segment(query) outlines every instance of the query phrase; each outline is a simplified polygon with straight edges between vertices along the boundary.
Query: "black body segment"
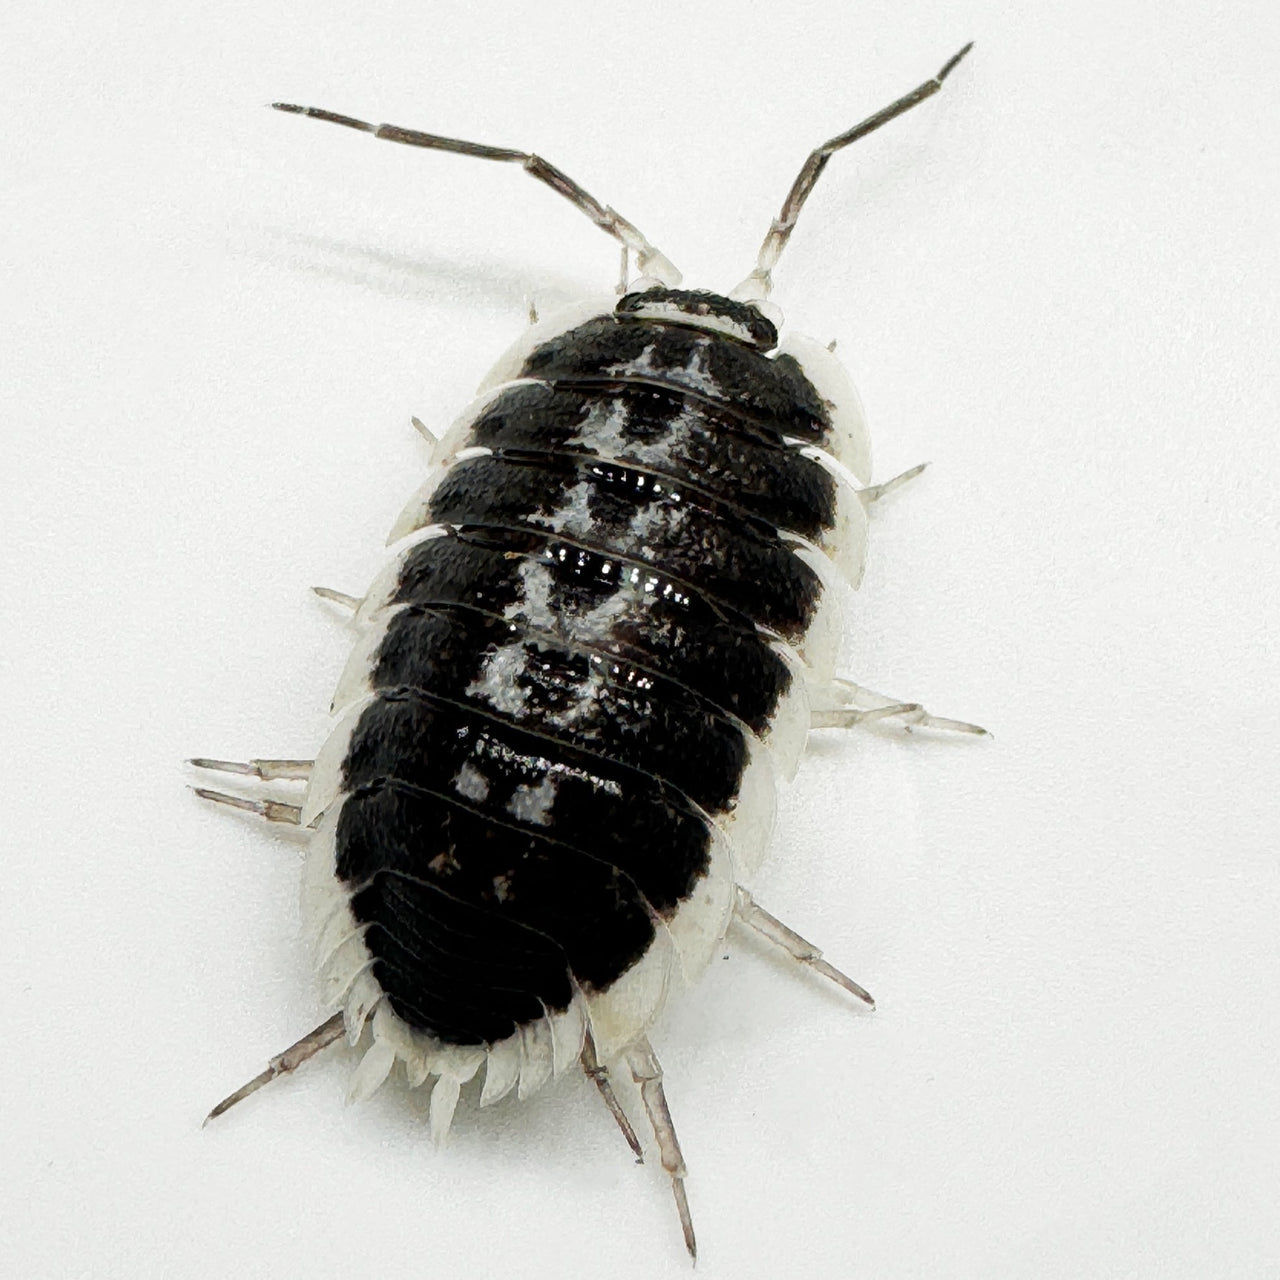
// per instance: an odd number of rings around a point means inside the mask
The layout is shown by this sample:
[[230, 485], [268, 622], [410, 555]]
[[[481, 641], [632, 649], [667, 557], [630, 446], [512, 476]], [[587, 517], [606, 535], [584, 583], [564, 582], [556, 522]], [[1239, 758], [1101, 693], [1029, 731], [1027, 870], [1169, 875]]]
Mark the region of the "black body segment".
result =
[[472, 705], [530, 731], [635, 768], [671, 784], [712, 814], [731, 810], [748, 754], [744, 729], [728, 721], [695, 693], [615, 658], [565, 648], [522, 633], [517, 625], [457, 606], [410, 606], [396, 613], [389, 621], [371, 676], [372, 688], [413, 687], [451, 701]]
[[538, 347], [528, 358], [519, 376], [547, 381], [594, 384], [627, 381], [662, 386], [713, 402], [779, 436], [792, 436], [820, 446], [831, 426], [830, 412], [794, 359], [785, 355], [774, 358], [724, 334], [615, 313], [593, 319]]
[[[573, 993], [569, 961], [559, 945], [530, 928], [467, 904], [420, 879], [395, 872], [382, 872], [354, 886], [350, 902], [352, 917], [366, 927], [365, 943], [373, 959], [373, 972], [396, 1014], [409, 1025], [429, 1032], [446, 1043], [473, 1044], [503, 1040], [524, 1023], [540, 1017], [544, 1007], [554, 1010], [567, 1006]], [[412, 829], [376, 792], [361, 792], [346, 799], [338, 836], [354, 860], [363, 860], [374, 825], [387, 821], [391, 824], [380, 844], [401, 844]]]
[[502, 457], [475, 457], [456, 462], [442, 477], [429, 502], [429, 520], [464, 527], [534, 528], [567, 536], [585, 547], [658, 565], [796, 643], [801, 642], [821, 597], [822, 585], [815, 571], [767, 526], [736, 508], [627, 464], [548, 456], [518, 461]]
[[657, 913], [670, 912], [691, 890], [708, 865], [711, 835], [707, 821], [681, 793], [642, 772], [511, 726], [478, 709], [460, 706], [411, 688], [381, 691], [362, 711], [351, 737], [342, 780], [346, 792], [388, 782], [431, 793], [496, 823], [528, 831], [608, 862], [628, 875]]
[[781, 443], [776, 435], [705, 400], [659, 386], [627, 382], [602, 386], [531, 382], [509, 385], [487, 406], [470, 427], [469, 442], [503, 455], [578, 454], [624, 461], [698, 489], [779, 529], [816, 541], [835, 517], [836, 480], [820, 463]]
[[[425, 988], [452, 1006], [454, 1041], [494, 1038], [482, 1033], [483, 989], [495, 987], [523, 1010], [522, 1022], [542, 1015], [537, 1001], [551, 1009], [565, 1009], [571, 996], [570, 973], [585, 987], [606, 987], [641, 956], [651, 943], [654, 925], [647, 904], [634, 883], [615, 866], [533, 834], [495, 823], [425, 792], [380, 782], [360, 789], [346, 799], [338, 821], [339, 875], [352, 886], [374, 882], [376, 905], [357, 892], [351, 906], [358, 921], [378, 925], [365, 935], [372, 954], [392, 974], [417, 966], [417, 980], [404, 983], [403, 1001], [420, 1001]], [[481, 909], [482, 934], [497, 935], [518, 953], [519, 967], [480, 961], [470, 973], [449, 960], [468, 959], [466, 945], [438, 926], [447, 909], [439, 898]], [[468, 1027], [466, 1008], [475, 1008]]]
[[710, 600], [683, 583], [645, 565], [535, 532], [499, 529], [469, 529], [420, 542], [406, 554], [392, 604], [462, 604], [488, 612], [532, 633], [546, 635], [640, 664], [701, 695], [713, 705], [740, 718], [758, 733], [766, 730], [779, 700], [791, 687], [792, 675], [786, 662], [744, 614]]

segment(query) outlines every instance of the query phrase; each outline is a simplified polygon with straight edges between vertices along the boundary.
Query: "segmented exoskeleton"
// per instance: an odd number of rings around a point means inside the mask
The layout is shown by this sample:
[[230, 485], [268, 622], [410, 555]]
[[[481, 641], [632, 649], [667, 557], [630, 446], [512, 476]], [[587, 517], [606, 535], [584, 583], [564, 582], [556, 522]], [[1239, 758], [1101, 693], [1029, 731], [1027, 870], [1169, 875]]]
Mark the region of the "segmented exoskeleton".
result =
[[981, 733], [836, 678], [832, 579], [860, 580], [869, 505], [899, 479], [873, 488], [863, 410], [837, 359], [816, 341], [779, 333], [768, 295], [772, 270], [804, 201], [831, 154], [935, 92], [966, 49], [918, 89], [811, 155], [765, 240], [755, 269], [730, 296], [680, 289], [678, 272], [634, 227], [539, 157], [281, 105], [400, 142], [517, 163], [572, 201], [623, 245], [621, 296], [537, 321], [487, 378], [478, 401], [434, 444], [431, 475], [394, 527], [395, 555], [362, 599], [321, 592], [352, 607], [359, 638], [334, 700], [335, 728], [314, 761], [194, 762], [266, 780], [307, 779], [302, 804], [200, 793], [310, 830], [302, 915], [333, 1016], [215, 1109], [214, 1115], [343, 1035], [366, 1048], [352, 1085], [357, 1097], [377, 1088], [399, 1060], [414, 1086], [432, 1079], [431, 1129], [444, 1136], [462, 1087], [483, 1069], [482, 1103], [535, 1090], [553, 1075], [578, 1064], [593, 1077], [637, 1155], [642, 1148], [611, 1088], [608, 1066], [626, 1062], [637, 1082], [676, 1196], [688, 1249], [695, 1251], [680, 1154], [648, 1032], [671, 993], [699, 976], [735, 917], [870, 1004], [870, 996], [752, 900], [748, 886], [770, 836], [777, 779], [793, 774], [809, 729], [883, 719]]

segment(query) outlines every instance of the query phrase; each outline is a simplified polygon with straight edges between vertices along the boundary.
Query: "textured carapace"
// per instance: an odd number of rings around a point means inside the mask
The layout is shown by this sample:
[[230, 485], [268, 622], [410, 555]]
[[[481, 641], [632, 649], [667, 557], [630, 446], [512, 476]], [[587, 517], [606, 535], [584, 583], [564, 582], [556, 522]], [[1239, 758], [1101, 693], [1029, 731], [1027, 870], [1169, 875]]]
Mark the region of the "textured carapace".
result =
[[[351, 1035], [375, 1006], [374, 1039], [391, 1039], [414, 1069], [440, 1075], [466, 1045], [526, 1056], [530, 1023], [574, 1040], [563, 1059], [576, 1062], [587, 1025], [602, 1057], [615, 1057], [648, 1028], [670, 989], [701, 971], [731, 918], [734, 888], [759, 860], [771, 824], [776, 774], [790, 775], [809, 719], [809, 688], [830, 677], [830, 628], [819, 624], [835, 560], [861, 567], [863, 506], [812, 447], [864, 441], [856, 401], [837, 408], [820, 394], [794, 354], [767, 354], [777, 335], [755, 308], [710, 294], [642, 292], [523, 351], [516, 376], [488, 392], [448, 437], [435, 471], [394, 529], [402, 547], [360, 607], [361, 637], [334, 701], [341, 718], [312, 775], [302, 821], [318, 820], [306, 913], [322, 969], [344, 1000]], [[833, 357], [811, 346], [831, 383]]]

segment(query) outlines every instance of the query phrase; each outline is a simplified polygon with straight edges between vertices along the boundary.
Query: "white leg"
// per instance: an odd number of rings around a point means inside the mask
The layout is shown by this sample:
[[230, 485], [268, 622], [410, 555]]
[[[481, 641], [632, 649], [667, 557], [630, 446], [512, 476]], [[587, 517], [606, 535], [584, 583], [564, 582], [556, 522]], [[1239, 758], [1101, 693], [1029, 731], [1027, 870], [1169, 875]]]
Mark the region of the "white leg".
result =
[[847, 728], [882, 719], [896, 719], [909, 731], [915, 727], [980, 736], [992, 736], [987, 730], [975, 724], [929, 714], [920, 703], [907, 702], [877, 693], [844, 679], [833, 679], [827, 684], [811, 689], [811, 728]]
[[930, 465], [926, 462], [917, 465], [882, 483], [862, 489], [858, 494], [864, 505], [869, 506], [921, 474]]
[[662, 1069], [647, 1038], [642, 1036], [627, 1052], [626, 1056], [633, 1078], [640, 1088], [641, 1095], [659, 1150], [662, 1166], [670, 1178], [687, 1250], [696, 1263], [696, 1244], [685, 1187], [686, 1168], [663, 1089]]
[[326, 587], [313, 587], [312, 592], [321, 598], [335, 603], [349, 610], [353, 613], [359, 609], [363, 602], [360, 598]]
[[[435, 445], [441, 438], [442, 434], [435, 431], [416, 416], [411, 416], [411, 424], [428, 443]], [[531, 322], [535, 314], [532, 303], [530, 303]]]
[[216, 1105], [205, 1119], [204, 1124], [221, 1115], [233, 1106], [282, 1074], [289, 1073], [320, 1051], [345, 1035], [343, 1013], [337, 1013], [283, 1052], [270, 1060], [267, 1069]]
[[872, 1008], [876, 1006], [873, 997], [860, 985], [825, 961], [820, 950], [758, 905], [746, 889], [736, 886], [734, 912], [738, 921], [785, 951], [796, 961], [809, 967], [847, 991]]

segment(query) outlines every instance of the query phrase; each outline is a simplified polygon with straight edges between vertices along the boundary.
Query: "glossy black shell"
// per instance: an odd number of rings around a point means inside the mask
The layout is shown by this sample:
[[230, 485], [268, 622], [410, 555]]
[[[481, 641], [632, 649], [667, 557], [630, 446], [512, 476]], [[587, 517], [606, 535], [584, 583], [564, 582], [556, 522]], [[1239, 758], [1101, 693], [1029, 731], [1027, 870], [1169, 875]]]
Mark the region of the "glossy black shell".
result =
[[[448, 526], [403, 556], [368, 667], [372, 696], [352, 729], [341, 771], [342, 805], [335, 831], [335, 867], [386, 1001], [407, 1026], [450, 1044], [492, 1044], [582, 993], [605, 991], [647, 953], [659, 928], [687, 905], [711, 858], [713, 822], [732, 817], [751, 760], [793, 678], [778, 641], [801, 642], [818, 606], [822, 583], [785, 533], [816, 540], [834, 526], [836, 482], [794, 442], [823, 442], [828, 410], [793, 359], [765, 354], [773, 327], [756, 314], [745, 338], [639, 313], [632, 294], [615, 310], [535, 347], [516, 380], [488, 399], [466, 442], [489, 452], [452, 463], [432, 492], [423, 523]], [[701, 311], [744, 312], [743, 305], [699, 294]]]

